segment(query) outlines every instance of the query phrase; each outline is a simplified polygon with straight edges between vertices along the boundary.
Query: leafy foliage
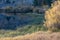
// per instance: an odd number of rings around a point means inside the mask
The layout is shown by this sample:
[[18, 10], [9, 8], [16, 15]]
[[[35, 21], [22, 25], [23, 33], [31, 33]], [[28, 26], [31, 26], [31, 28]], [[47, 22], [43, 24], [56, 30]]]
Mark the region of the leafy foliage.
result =
[[[0, 29], [0, 37], [14, 37], [14, 36], [18, 36], [18, 35], [25, 35], [25, 34], [28, 34], [42, 30], [45, 31], [47, 29], [43, 26], [43, 21], [44, 21], [44, 14], [37, 14], [37, 13], [27, 13], [27, 14], [19, 14], [19, 15], [18, 14], [14, 16], [6, 16], [6, 21], [8, 21], [9, 22], [8, 24], [6, 24], [6, 22], [5, 22], [5, 24], [4, 23], [1, 26], [4, 25], [3, 27], [0, 27], [1, 29]], [[20, 26], [17, 26], [16, 27], [14, 25], [17, 25], [18, 23], [15, 24], [16, 23], [12, 24], [13, 22], [16, 22], [14, 20], [13, 21], [9, 22], [11, 18], [16, 20], [20, 20], [20, 23], [21, 25]], [[19, 19], [17, 19], [15, 17], [17, 17], [17, 15], [18, 15], [18, 17]], [[22, 20], [21, 18], [23, 18]], [[7, 27], [6, 25], [8, 25]], [[8, 28], [10, 28], [9, 30]], [[5, 17], [5, 16], [3, 18]], [[21, 22], [23, 22], [21, 23]], [[12, 29], [14, 29], [12, 30]], [[12, 23], [11, 22], [12, 22]], [[6, 24], [6, 25], [5, 25]], [[8, 25], [9, 24], [9, 25]], [[4, 35], [3, 35], [4, 34]]]
[[34, 0], [33, 2], [34, 6], [41, 6], [46, 5], [51, 6], [51, 2], [52, 3], [56, 0]]

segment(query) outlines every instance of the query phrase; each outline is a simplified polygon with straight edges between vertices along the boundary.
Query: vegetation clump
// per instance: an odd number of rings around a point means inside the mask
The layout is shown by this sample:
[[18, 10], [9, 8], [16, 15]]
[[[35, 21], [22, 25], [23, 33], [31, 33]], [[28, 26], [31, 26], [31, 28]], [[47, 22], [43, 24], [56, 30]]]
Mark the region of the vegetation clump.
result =
[[45, 14], [45, 18], [46, 20], [45, 25], [48, 29], [50, 31], [58, 31], [60, 28], [60, 1], [55, 1], [52, 5], [52, 6], [48, 11], [47, 10]]

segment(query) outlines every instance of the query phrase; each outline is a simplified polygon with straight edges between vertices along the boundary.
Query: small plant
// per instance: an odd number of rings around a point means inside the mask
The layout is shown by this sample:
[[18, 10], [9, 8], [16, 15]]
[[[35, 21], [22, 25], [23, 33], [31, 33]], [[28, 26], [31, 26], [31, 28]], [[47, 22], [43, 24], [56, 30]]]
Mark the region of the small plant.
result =
[[52, 31], [56, 31], [60, 29], [60, 1], [56, 1], [52, 4], [52, 9], [51, 7], [48, 11], [47, 10], [45, 14], [45, 18], [46, 20], [45, 25], [48, 29], [48, 30]]

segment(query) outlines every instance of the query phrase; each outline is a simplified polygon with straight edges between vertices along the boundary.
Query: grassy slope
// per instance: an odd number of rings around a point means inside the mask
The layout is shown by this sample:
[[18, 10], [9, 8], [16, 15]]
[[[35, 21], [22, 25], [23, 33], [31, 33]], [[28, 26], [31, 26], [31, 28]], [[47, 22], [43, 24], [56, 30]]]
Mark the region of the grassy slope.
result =
[[42, 24], [43, 24], [44, 16], [44, 14], [34, 14], [28, 13], [30, 14], [20, 15], [18, 16], [25, 19], [25, 22], [27, 20], [26, 17], [31, 17], [33, 18], [29, 18], [27, 19], [31, 21], [29, 22], [28, 20], [28, 24], [27, 24], [22, 27], [17, 27], [17, 29], [15, 30], [3, 30], [5, 29], [1, 30], [0, 31], [0, 37], [14, 37], [15, 36], [28, 34], [39, 31], [44, 29], [45, 30]]
[[5, 37], [7, 38], [3, 37], [5, 38], [0, 38], [0, 40], [60, 40], [60, 34], [59, 36], [60, 32], [54, 33], [42, 32], [35, 32], [37, 33], [28, 34], [23, 36], [11, 37]]

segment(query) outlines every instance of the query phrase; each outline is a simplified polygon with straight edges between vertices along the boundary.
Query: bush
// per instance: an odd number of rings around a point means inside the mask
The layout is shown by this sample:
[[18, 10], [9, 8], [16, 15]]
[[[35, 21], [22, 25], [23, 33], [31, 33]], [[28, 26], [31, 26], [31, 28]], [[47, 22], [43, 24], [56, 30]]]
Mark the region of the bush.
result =
[[60, 1], [56, 1], [52, 4], [52, 8], [50, 8], [47, 12], [46, 10], [45, 16], [45, 20], [46, 18], [45, 26], [49, 29], [47, 30], [54, 31], [58, 31], [56, 30], [60, 29]]

